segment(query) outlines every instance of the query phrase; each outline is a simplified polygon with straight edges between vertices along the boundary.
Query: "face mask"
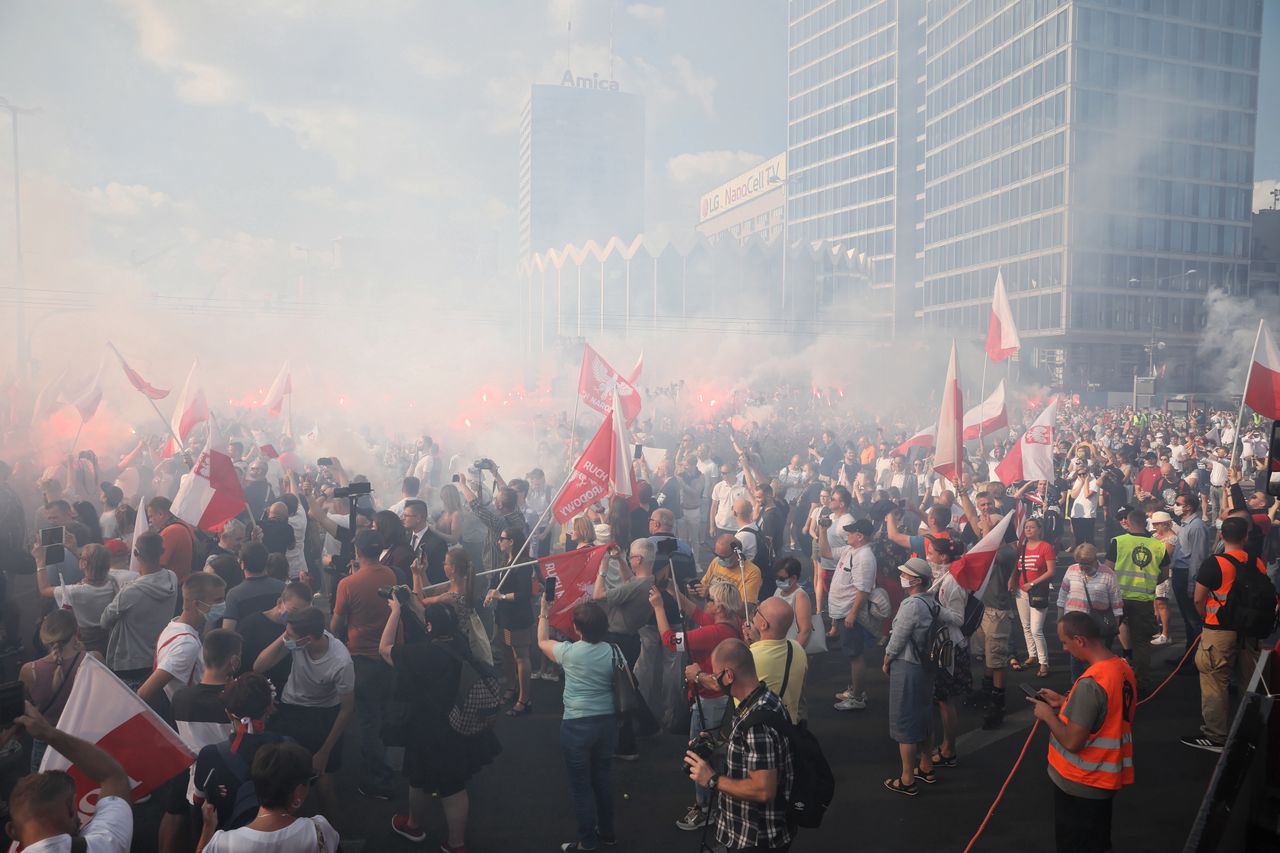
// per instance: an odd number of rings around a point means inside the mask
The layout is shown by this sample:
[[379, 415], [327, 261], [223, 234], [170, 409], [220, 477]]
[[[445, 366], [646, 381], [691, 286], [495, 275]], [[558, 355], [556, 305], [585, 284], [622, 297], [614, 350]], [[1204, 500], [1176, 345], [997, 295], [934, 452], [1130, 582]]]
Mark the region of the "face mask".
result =
[[729, 694], [731, 684], [726, 684], [722, 679], [723, 673], [715, 673], [713, 677], [719, 689], [722, 693]]
[[791, 584], [791, 580], [789, 577], [785, 579], [776, 579], [776, 588], [785, 591], [790, 588]]
[[914, 585], [914, 581], [904, 577], [900, 577], [900, 583], [903, 589], [910, 590]]
[[290, 651], [296, 651], [301, 647], [298, 641], [286, 637], [283, 640], [283, 644], [286, 649]]
[[206, 617], [209, 622], [216, 624], [224, 618], [226, 607], [225, 601], [213, 605], [207, 612]]
[[730, 567], [734, 565], [734, 561], [730, 558], [717, 555], [716, 559], [719, 565], [723, 567]]

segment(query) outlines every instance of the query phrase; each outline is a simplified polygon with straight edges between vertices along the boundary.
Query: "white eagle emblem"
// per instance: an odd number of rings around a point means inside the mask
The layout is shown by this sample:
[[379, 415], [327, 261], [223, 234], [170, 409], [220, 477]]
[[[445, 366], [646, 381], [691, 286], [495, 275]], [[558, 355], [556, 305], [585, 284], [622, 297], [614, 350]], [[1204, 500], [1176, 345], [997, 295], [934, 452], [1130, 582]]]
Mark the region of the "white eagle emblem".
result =
[[1029, 444], [1042, 444], [1047, 445], [1051, 444], [1051, 432], [1049, 426], [1039, 425], [1028, 429], [1024, 439]]
[[602, 359], [597, 356], [593, 359], [592, 368], [592, 373], [597, 385], [597, 394], [601, 400], [610, 400], [615, 389], [621, 399], [636, 393], [635, 389], [628, 383], [622, 380], [608, 368]]

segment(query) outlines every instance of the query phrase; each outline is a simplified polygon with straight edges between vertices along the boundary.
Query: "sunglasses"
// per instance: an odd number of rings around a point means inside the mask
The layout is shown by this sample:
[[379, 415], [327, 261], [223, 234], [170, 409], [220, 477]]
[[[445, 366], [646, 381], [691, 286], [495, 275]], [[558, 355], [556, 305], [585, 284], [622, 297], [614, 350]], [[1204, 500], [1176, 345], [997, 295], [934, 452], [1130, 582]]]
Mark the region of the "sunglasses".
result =
[[503, 535], [498, 537], [499, 542], [500, 541], [512, 541], [512, 537]]

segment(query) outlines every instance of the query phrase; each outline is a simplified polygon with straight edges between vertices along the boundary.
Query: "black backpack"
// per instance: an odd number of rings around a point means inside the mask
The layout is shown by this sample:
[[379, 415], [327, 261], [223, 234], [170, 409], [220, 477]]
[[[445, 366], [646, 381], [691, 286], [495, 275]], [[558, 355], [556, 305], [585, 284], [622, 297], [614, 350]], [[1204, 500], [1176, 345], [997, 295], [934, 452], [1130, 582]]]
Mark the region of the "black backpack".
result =
[[793, 827], [818, 828], [833, 799], [835, 787], [834, 775], [818, 741], [803, 721], [797, 725], [790, 722], [785, 715], [771, 709], [756, 709], [748, 714], [740, 724], [744, 727], [766, 725], [772, 728], [789, 743], [792, 753], [793, 778], [790, 799], [785, 803], [788, 825]]
[[1218, 599], [1221, 605], [1217, 615], [1219, 627], [1225, 630], [1234, 630], [1244, 637], [1261, 639], [1270, 636], [1276, 627], [1277, 599], [1275, 586], [1268, 576], [1228, 554], [1218, 554], [1233, 564], [1236, 570], [1235, 580], [1225, 600]]
[[751, 532], [755, 536], [757, 544], [756, 552], [752, 560], [764, 576], [773, 571], [773, 556], [772, 545], [768, 537], [763, 531], [759, 524], [751, 524], [743, 527], [739, 530]]
[[224, 764], [235, 775], [234, 785], [227, 785], [228, 794], [232, 802], [228, 822], [219, 828], [229, 830], [242, 827], [253, 821], [257, 813], [259, 805], [255, 784], [252, 779], [249, 766], [239, 754], [232, 751], [228, 741], [222, 741], [216, 745], [216, 749]]
[[[950, 638], [949, 629], [940, 619], [941, 604], [935, 602], [936, 606], [931, 606], [925, 598], [924, 603], [930, 613], [931, 621], [925, 636], [925, 644], [923, 650], [915, 644], [913, 631], [910, 641], [922, 668], [929, 673], [936, 672], [939, 668], [950, 671], [954, 660], [954, 644]], [[966, 604], [966, 615], [970, 609]]]

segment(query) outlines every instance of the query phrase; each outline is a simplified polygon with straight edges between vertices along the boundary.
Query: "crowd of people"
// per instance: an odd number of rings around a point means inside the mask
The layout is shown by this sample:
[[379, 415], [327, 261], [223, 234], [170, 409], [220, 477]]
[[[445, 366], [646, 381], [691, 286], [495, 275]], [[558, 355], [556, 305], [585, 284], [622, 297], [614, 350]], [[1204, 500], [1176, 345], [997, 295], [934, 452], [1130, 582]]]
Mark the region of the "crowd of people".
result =
[[[112, 757], [56, 727], [84, 658], [94, 655], [173, 726], [197, 761], [155, 793], [165, 803], [158, 841], [161, 851], [337, 850], [342, 822], [334, 776], [348, 773], [363, 798], [392, 801], [402, 775], [410, 791], [391, 828], [409, 841], [425, 841], [429, 811], [438, 803], [447, 828], [442, 850], [466, 850], [470, 778], [502, 754], [493, 720], [533, 713], [533, 679], [562, 683], [561, 749], [576, 832], [562, 850], [593, 850], [616, 841], [611, 762], [636, 760], [646, 736], [662, 730], [688, 735], [689, 808], [671, 820], [731, 850], [787, 850], [803, 821], [790, 806], [820, 778], [804, 689], [811, 658], [824, 653], [848, 659], [848, 685], [833, 698], [839, 713], [870, 713], [868, 662], [879, 660], [889, 691], [885, 713], [902, 762], [883, 783], [893, 793], [914, 798], [957, 763], [958, 704], [980, 708], [984, 728], [1004, 725], [1008, 670], [1049, 678], [1051, 652], [1066, 651], [1074, 688], [1065, 696], [1043, 687], [1029, 701], [1051, 732], [1049, 755], [1059, 850], [1109, 850], [1112, 796], [1132, 779], [1132, 706], [1160, 683], [1151, 649], [1197, 641], [1203, 720], [1186, 745], [1220, 752], [1227, 735], [1231, 670], [1249, 671], [1267, 634], [1238, 602], [1266, 581], [1274, 611], [1278, 504], [1267, 492], [1264, 424], [1213, 411], [1168, 412], [1062, 406], [1055, 430], [1055, 479], [1001, 484], [993, 470], [1024, 427], [983, 440], [957, 483], [935, 475], [927, 447], [902, 445], [918, 424], [819, 420], [780, 413], [762, 424], [637, 423], [636, 495], [596, 503], [563, 527], [548, 519], [556, 492], [582, 444], [567, 417], [535, 422], [539, 450], [523, 477], [510, 479], [488, 458], [466, 465], [430, 438], [377, 445], [363, 474], [328, 456], [308, 465], [288, 438], [277, 455], [233, 428], [230, 454], [243, 480], [246, 509], [216, 531], [201, 531], [172, 513], [184, 457], [161, 458], [145, 439], [120, 454], [86, 451], [44, 469], [24, 457], [0, 463], [0, 576], [8, 588], [34, 572], [40, 614], [23, 613], [14, 594], [0, 593], [0, 643], [21, 665], [28, 712], [17, 720], [32, 769], [8, 797], [14, 838], [33, 851], [77, 831], [69, 776], [39, 770], [46, 749], [55, 749], [102, 786], [95, 815], [80, 832], [94, 852], [129, 848], [129, 783]], [[555, 631], [539, 556], [608, 545], [593, 586], [572, 612], [573, 636]], [[950, 568], [1013, 513], [979, 597]], [[59, 529], [61, 548], [49, 548], [43, 529]]]

